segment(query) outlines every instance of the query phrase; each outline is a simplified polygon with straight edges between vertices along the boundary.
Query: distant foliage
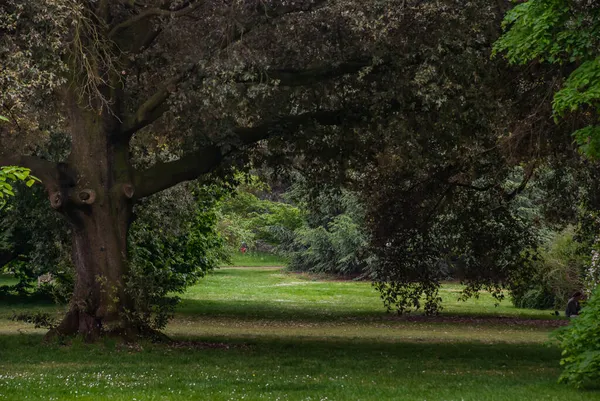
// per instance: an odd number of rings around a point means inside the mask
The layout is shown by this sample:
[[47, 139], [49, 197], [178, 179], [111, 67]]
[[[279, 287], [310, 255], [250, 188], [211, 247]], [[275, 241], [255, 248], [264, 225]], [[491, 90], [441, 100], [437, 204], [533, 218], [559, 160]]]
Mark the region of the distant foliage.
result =
[[250, 176], [246, 183], [239, 186], [237, 190], [225, 197], [219, 206], [219, 216], [218, 229], [225, 241], [230, 252], [238, 252], [242, 243], [246, 243], [250, 250], [269, 251], [273, 252], [303, 224], [303, 215], [299, 208], [282, 200], [276, 201], [268, 199], [271, 189], [256, 176]]
[[534, 268], [514, 281], [511, 294], [515, 306], [525, 308], [545, 309], [552, 308], [562, 310], [573, 292], [582, 289], [585, 271], [589, 261], [589, 253], [587, 247], [576, 241], [574, 227], [569, 227], [563, 231], [555, 234], [547, 244], [541, 249], [537, 259], [532, 264]]
[[[356, 196], [350, 192], [344, 190], [338, 193], [325, 191], [319, 194], [317, 198], [312, 200], [309, 207], [306, 202], [301, 206], [305, 211], [305, 221], [302, 227], [295, 230], [293, 234], [287, 241], [283, 242], [281, 248], [290, 261], [288, 265], [290, 270], [341, 275], [354, 275], [367, 273], [369, 266], [375, 261], [370, 250], [370, 237], [366, 229], [364, 219], [364, 212]], [[295, 188], [296, 196], [299, 188]]]
[[570, 325], [558, 331], [556, 335], [563, 350], [563, 357], [560, 364], [564, 366], [564, 370], [560, 378], [561, 382], [568, 383], [578, 387], [586, 387], [588, 386], [597, 388], [600, 381], [600, 287], [598, 287], [582, 309], [580, 315], [572, 319]]
[[366, 257], [369, 245], [369, 238], [363, 227], [346, 214], [342, 214], [333, 218], [332, 222], [326, 227], [321, 226], [314, 228], [305, 227], [296, 230], [294, 238], [289, 243], [285, 252], [290, 258], [288, 266], [290, 270], [318, 273], [325, 273], [341, 275], [352, 275], [365, 273], [370, 261]]

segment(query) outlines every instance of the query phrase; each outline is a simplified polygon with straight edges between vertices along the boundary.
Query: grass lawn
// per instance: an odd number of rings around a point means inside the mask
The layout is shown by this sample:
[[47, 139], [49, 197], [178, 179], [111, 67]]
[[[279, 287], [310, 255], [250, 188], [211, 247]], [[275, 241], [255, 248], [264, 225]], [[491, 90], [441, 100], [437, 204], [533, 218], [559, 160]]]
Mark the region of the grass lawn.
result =
[[237, 251], [230, 255], [231, 262], [223, 265], [225, 266], [233, 266], [240, 267], [238, 266], [249, 267], [278, 267], [285, 266], [287, 263], [285, 259], [279, 256], [273, 254], [262, 252], [255, 252], [251, 251], [244, 253]]
[[18, 280], [13, 277], [12, 275], [4, 273], [0, 273], [0, 286], [5, 286], [14, 285], [18, 283]]
[[175, 320], [167, 328], [168, 334], [180, 341], [172, 345], [143, 344], [129, 347], [107, 340], [102, 344], [88, 345], [76, 341], [68, 347], [55, 344], [41, 345], [42, 331], [5, 320], [11, 308], [56, 311], [57, 307], [32, 305], [0, 305], [0, 400], [359, 400], [600, 400], [600, 392], [576, 390], [558, 383], [560, 350], [549, 340], [548, 334], [565, 320], [551, 316], [549, 311], [516, 310], [506, 301], [496, 308], [491, 297], [484, 293], [478, 301], [456, 302], [458, 285], [446, 285], [443, 290], [446, 307], [441, 317], [431, 319], [420, 316], [402, 317], [384, 313], [377, 293], [368, 283], [349, 281], [318, 281], [308, 276], [285, 273], [278, 269], [226, 268], [214, 272], [187, 292]]

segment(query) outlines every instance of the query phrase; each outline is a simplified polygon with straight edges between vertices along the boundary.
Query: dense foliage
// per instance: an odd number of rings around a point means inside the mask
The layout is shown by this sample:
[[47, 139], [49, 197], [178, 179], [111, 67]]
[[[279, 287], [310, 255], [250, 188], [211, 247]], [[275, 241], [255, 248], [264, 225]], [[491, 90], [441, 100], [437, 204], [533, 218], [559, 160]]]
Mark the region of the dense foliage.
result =
[[274, 252], [291, 233], [302, 225], [302, 211], [290, 203], [284, 201], [281, 196], [277, 196], [272, 201], [273, 195], [270, 187], [257, 176], [248, 176], [247, 180], [225, 198], [219, 205], [219, 215], [218, 230], [227, 243], [229, 252], [238, 252], [243, 242], [251, 250]]
[[557, 336], [563, 349], [563, 356], [561, 363], [565, 368], [561, 376], [560, 381], [572, 384], [578, 387], [591, 386], [597, 386], [600, 380], [600, 288], [597, 288], [586, 303], [579, 316], [572, 319], [571, 324], [558, 332]]
[[554, 95], [553, 106], [556, 121], [569, 114], [573, 114], [584, 123], [573, 135], [583, 153], [594, 160], [600, 158], [600, 127], [598, 119], [600, 112], [600, 7], [597, 2], [584, 0], [530, 0], [518, 5], [508, 12], [503, 24], [506, 32], [495, 44], [495, 51], [503, 53], [510, 62], [516, 64], [525, 64], [535, 61], [563, 66], [556, 74], [560, 76], [560, 70], [567, 71], [567, 77], [562, 86]]
[[173, 188], [147, 200], [136, 207], [136, 219], [130, 230], [130, 270], [127, 276], [126, 286], [128, 294], [134, 299], [134, 309], [128, 312], [128, 318], [141, 328], [148, 327], [162, 330], [172, 315], [179, 300], [178, 294], [183, 293], [189, 286], [194, 284], [210, 270], [217, 268], [219, 264], [226, 256], [222, 239], [216, 230], [217, 218], [216, 203], [222, 195], [222, 191], [212, 187], [203, 187], [187, 185]]
[[[495, 51], [503, 53], [512, 64], [524, 64], [534, 62], [560, 66], [553, 75], [561, 80], [565, 77], [562, 87], [554, 94], [553, 107], [556, 122], [571, 115], [573, 135], [583, 154], [593, 161], [598, 161], [600, 154], [600, 127], [597, 122], [600, 114], [600, 6], [597, 2], [581, 0], [529, 0], [517, 6], [507, 14], [504, 23], [505, 33], [496, 44]], [[588, 249], [591, 253], [591, 262], [587, 265], [583, 276], [584, 284], [590, 291], [596, 287], [582, 314], [573, 320], [572, 324], [560, 334], [564, 354], [563, 363], [566, 368], [560, 380], [580, 386], [598, 381], [600, 368], [600, 348], [599, 335], [600, 299], [596, 280], [598, 276], [598, 255], [597, 250], [598, 236], [597, 213], [600, 207], [596, 201], [583, 203], [583, 214], [580, 224], [584, 241], [593, 243]], [[597, 174], [594, 178], [597, 189]], [[595, 194], [591, 199], [597, 198]]]
[[305, 182], [300, 181], [291, 187], [289, 194], [290, 198], [295, 200], [304, 214], [303, 224], [283, 240], [280, 249], [289, 259], [288, 268], [294, 271], [340, 275], [360, 275], [367, 276], [370, 266], [375, 262], [370, 249], [370, 237], [365, 225], [365, 216], [364, 209], [356, 195], [346, 190], [335, 190], [323, 188], [316, 194], [309, 191]]

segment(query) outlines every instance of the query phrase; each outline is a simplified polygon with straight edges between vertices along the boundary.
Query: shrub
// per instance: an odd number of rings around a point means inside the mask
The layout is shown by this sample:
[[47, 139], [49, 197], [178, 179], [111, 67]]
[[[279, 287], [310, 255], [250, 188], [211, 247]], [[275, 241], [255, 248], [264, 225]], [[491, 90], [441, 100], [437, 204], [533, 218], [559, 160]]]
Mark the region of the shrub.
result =
[[216, 202], [221, 194], [214, 188], [189, 188], [194, 184], [188, 184], [170, 189], [150, 198], [136, 208], [138, 219], [132, 226], [130, 232], [130, 272], [126, 284], [127, 292], [135, 304], [135, 312], [127, 317], [141, 328], [163, 329], [172, 315], [179, 299], [175, 294], [182, 293], [189, 286], [194, 284], [209, 270], [216, 268], [221, 260], [225, 257], [223, 241], [216, 231]]
[[580, 315], [572, 319], [571, 324], [557, 332], [556, 337], [560, 341], [560, 345], [563, 350], [561, 364], [565, 368], [559, 380], [561, 382], [568, 383], [578, 387], [598, 386], [600, 382], [600, 287], [597, 287], [591, 297], [582, 309]]
[[525, 272], [519, 283], [512, 288], [512, 301], [515, 306], [523, 308], [546, 309], [551, 308], [562, 309], [573, 292], [582, 288], [582, 277], [588, 257], [584, 245], [576, 241], [573, 227], [569, 227], [561, 232], [555, 234], [544, 248], [540, 250], [539, 257], [532, 265], [532, 271]]
[[326, 228], [321, 226], [314, 228], [305, 227], [296, 231], [287, 247], [286, 254], [290, 257], [289, 270], [319, 273], [327, 273], [341, 275], [350, 275], [364, 273], [371, 262], [369, 256], [369, 239], [365, 230], [347, 214], [337, 215]]
[[[283, 202], [278, 202], [260, 198], [250, 191], [252, 188], [241, 186], [220, 204], [218, 230], [224, 239], [231, 253], [238, 251], [243, 241], [252, 249], [259, 250], [270, 250], [279, 245], [296, 229], [302, 226], [302, 213], [297, 207]], [[263, 190], [268, 188], [261, 186]]]
[[538, 287], [527, 290], [522, 296], [513, 297], [513, 303], [516, 307], [520, 308], [539, 309], [549, 309], [554, 307], [557, 303], [555, 295], [550, 292], [545, 288], [541, 287]]

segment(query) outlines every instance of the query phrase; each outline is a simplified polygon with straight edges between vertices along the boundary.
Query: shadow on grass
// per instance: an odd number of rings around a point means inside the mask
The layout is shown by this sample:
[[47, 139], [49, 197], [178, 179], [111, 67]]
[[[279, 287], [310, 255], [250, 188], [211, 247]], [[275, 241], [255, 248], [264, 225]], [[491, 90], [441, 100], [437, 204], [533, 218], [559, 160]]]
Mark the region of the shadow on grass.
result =
[[[75, 384], [78, 390], [95, 391], [96, 399], [134, 399], [211, 400], [242, 399], [241, 394], [247, 395], [247, 399], [295, 399], [432, 400], [464, 399], [469, 400], [595, 400], [599, 392], [580, 391], [558, 384], [560, 350], [555, 347], [531, 344], [429, 343], [388, 343], [335, 339], [264, 338], [240, 341], [219, 337], [193, 337], [188, 347], [175, 345], [140, 344], [136, 349], [108, 342], [92, 345], [77, 342], [67, 347], [56, 344], [41, 345], [41, 335], [0, 335], [0, 371], [5, 368], [6, 388], [15, 396], [27, 388], [31, 399], [49, 399], [49, 395], [65, 395]], [[192, 342], [215, 342], [233, 345], [229, 347], [199, 347]], [[190, 389], [190, 384], [202, 384], [198, 389]], [[167, 394], [160, 393], [166, 388], [175, 392]], [[38, 390], [39, 395], [31, 398], [31, 392]], [[89, 382], [88, 390], [80, 385]]]
[[55, 303], [51, 296], [46, 294], [34, 293], [23, 295], [25, 294], [4, 293], [0, 293], [0, 307], [5, 305], [9, 306], [22, 305], [34, 306], [41, 305], [39, 306], [55, 305]]
[[366, 323], [379, 322], [405, 322], [459, 324], [477, 324], [505, 326], [505, 325], [556, 328], [568, 324], [568, 320], [548, 314], [548, 316], [514, 315], [505, 315], [494, 313], [452, 313], [446, 312], [436, 316], [426, 316], [421, 313], [399, 315], [393, 312], [387, 312], [382, 308], [380, 312], [373, 312], [372, 310], [362, 311], [350, 308], [346, 310], [341, 309], [337, 306], [331, 309], [314, 304], [274, 303], [266, 303], [262, 300], [258, 301], [226, 300], [205, 300], [183, 299], [177, 310], [178, 316], [190, 319], [207, 317], [224, 318], [236, 318], [244, 321], [263, 320], [283, 321], [328, 322], [362, 322]]
[[[560, 359], [560, 350], [554, 346], [539, 344], [484, 344], [476, 342], [428, 342], [424, 343], [404, 342], [381, 342], [371, 339], [329, 339], [268, 337], [236, 339], [223, 336], [197, 336], [173, 337], [173, 344], [160, 344], [143, 343], [137, 348], [128, 348], [115, 343], [110, 340], [94, 344], [86, 344], [77, 340], [70, 345], [43, 342], [42, 334], [0, 334], [0, 355], [2, 363], [16, 363], [20, 365], [34, 365], [49, 360], [62, 360], [65, 356], [69, 362], [88, 364], [91, 358], [98, 363], [113, 358], [121, 363], [134, 362], [136, 355], [144, 359], [149, 358], [145, 363], [151, 363], [154, 358], [159, 365], [166, 354], [175, 359], [179, 356], [201, 353], [242, 354], [248, 357], [259, 357], [266, 356], [280, 358], [282, 363], [289, 357], [326, 361], [330, 358], [340, 359], [349, 358], [358, 363], [363, 360], [380, 360], [383, 364], [386, 359], [438, 362], [450, 360], [474, 368], [478, 366], [501, 367], [503, 362], [509, 361], [530, 364], [549, 362], [554, 365]], [[230, 347], [199, 347], [195, 343], [228, 344]]]
[[349, 309], [348, 311], [340, 311], [338, 307], [333, 311], [304, 304], [296, 305], [288, 305], [282, 306], [276, 303], [266, 304], [263, 300], [259, 301], [225, 300], [219, 301], [184, 299], [177, 309], [177, 314], [187, 317], [192, 317], [196, 316], [201, 317], [209, 316], [220, 317], [235, 317], [254, 320], [258, 319], [265, 320], [299, 320], [319, 322], [333, 320], [379, 320], [387, 316], [392, 316], [383, 310], [379, 313], [374, 313], [370, 311], [363, 312]]

